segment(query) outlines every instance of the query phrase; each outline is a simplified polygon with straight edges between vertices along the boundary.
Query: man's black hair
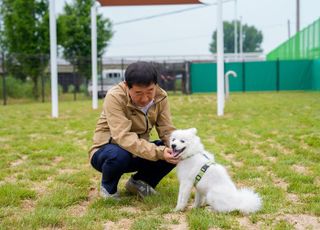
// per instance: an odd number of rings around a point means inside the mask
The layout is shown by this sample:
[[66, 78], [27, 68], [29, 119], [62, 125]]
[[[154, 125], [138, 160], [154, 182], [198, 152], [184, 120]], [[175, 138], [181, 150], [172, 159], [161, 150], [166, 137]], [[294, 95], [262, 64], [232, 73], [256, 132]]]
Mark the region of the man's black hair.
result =
[[152, 63], [140, 61], [131, 64], [128, 66], [125, 72], [125, 80], [129, 88], [132, 88], [133, 85], [137, 85], [148, 86], [153, 83], [157, 85], [157, 80], [160, 74], [156, 67]]

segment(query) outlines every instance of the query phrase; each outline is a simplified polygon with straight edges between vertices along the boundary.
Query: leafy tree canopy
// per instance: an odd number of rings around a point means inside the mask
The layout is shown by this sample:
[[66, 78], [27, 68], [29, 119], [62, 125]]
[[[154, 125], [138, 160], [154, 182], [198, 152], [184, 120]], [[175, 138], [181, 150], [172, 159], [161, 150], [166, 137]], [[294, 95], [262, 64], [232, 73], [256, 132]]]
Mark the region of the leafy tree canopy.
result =
[[48, 1], [44, 0], [1, 0], [1, 15], [3, 20], [2, 45], [9, 59], [7, 66], [8, 71], [21, 78], [24, 80], [28, 77], [31, 78], [34, 83], [34, 96], [38, 98], [38, 78], [43, 72], [47, 65], [47, 58], [43, 58], [43, 55], [49, 55], [49, 24]]
[[[249, 26], [246, 24], [242, 26], [243, 35], [242, 33], [243, 43], [243, 52], [260, 52], [262, 51], [261, 44], [263, 40], [263, 37], [262, 32], [253, 26]], [[227, 21], [223, 22], [224, 28], [224, 52], [227, 53], [234, 53], [234, 21], [230, 22]], [[217, 31], [214, 31], [212, 37], [212, 41], [210, 44], [209, 48], [211, 53], [216, 53], [216, 49], [217, 45], [216, 40], [217, 35]], [[240, 23], [238, 20], [237, 22], [237, 27], [238, 51], [239, 54], [240, 50], [240, 33], [239, 29], [240, 27]]]
[[[58, 44], [62, 46], [64, 58], [68, 60], [75, 65], [81, 74], [87, 78], [91, 75], [91, 19], [90, 14], [93, 1], [89, 0], [74, 0], [70, 3], [66, 3], [63, 14], [58, 17]], [[112, 25], [109, 19], [105, 19], [101, 14], [97, 14], [97, 45], [98, 57], [101, 57], [105, 50], [113, 34], [112, 29]]]

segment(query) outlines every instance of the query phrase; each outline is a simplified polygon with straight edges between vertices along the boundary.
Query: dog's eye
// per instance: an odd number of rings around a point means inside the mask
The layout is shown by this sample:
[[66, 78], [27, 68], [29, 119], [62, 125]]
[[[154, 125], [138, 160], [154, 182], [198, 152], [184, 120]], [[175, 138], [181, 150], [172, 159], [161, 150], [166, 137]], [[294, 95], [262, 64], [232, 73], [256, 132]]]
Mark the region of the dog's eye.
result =
[[185, 141], [184, 140], [180, 140], [181, 143], [185, 143]]
[[175, 138], [172, 138], [172, 141], [175, 141]]

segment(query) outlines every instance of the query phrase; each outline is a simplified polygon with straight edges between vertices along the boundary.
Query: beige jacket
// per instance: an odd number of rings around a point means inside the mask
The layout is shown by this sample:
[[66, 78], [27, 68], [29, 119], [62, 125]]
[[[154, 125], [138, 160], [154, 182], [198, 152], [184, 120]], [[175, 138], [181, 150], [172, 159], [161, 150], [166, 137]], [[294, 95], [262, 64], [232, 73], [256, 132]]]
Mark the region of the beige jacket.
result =
[[167, 94], [164, 90], [157, 86], [153, 105], [149, 109], [146, 115], [134, 105], [133, 105], [128, 93], [128, 89], [123, 81], [109, 90], [104, 100], [103, 110], [97, 123], [93, 139], [93, 145], [89, 151], [90, 160], [95, 151], [96, 151], [103, 145], [110, 143], [116, 144], [135, 155], [146, 159], [155, 161], [159, 159], [163, 159], [164, 146], [157, 146], [149, 141], [150, 132], [154, 126], [160, 139], [168, 146], [170, 133], [175, 129], [172, 123], [167, 96]]

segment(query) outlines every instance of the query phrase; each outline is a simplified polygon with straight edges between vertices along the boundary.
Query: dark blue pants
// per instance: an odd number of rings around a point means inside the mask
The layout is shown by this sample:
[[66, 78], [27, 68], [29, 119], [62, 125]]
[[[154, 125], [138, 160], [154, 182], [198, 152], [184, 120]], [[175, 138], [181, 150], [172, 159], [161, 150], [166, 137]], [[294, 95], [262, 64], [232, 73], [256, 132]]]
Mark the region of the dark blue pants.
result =
[[[174, 164], [171, 164], [163, 160], [153, 161], [147, 160], [139, 157], [135, 157], [129, 152], [123, 149], [119, 146], [114, 144], [106, 144], [99, 149], [92, 157], [91, 161], [91, 165], [97, 170], [102, 173], [102, 186], [111, 194], [117, 192], [117, 186], [119, 181], [121, 177], [124, 173], [133, 172], [137, 172], [133, 175], [133, 179], [137, 180], [141, 180], [145, 182], [154, 188], [155, 188], [162, 178], [170, 172], [175, 166]], [[154, 143], [159, 146], [164, 144], [160, 141], [155, 141]]]

